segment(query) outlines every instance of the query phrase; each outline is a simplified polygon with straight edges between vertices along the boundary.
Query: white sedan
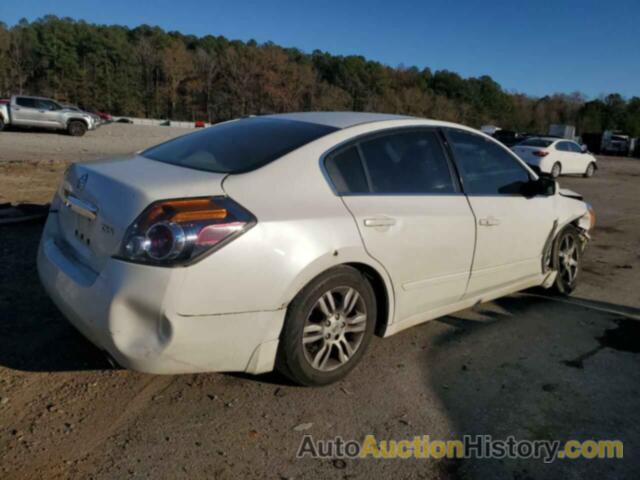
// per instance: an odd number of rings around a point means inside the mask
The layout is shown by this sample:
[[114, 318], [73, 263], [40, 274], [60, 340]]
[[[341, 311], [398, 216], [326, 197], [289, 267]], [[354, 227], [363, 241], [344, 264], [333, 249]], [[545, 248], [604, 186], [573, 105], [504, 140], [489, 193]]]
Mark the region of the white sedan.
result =
[[527, 164], [540, 171], [549, 173], [555, 178], [563, 174], [578, 174], [587, 177], [593, 176], [597, 168], [597, 159], [574, 141], [552, 137], [532, 137], [512, 147], [513, 151], [523, 159]]
[[39, 249], [38, 268], [42, 283], [57, 306], [80, 331], [122, 365], [140, 371], [166, 374], [208, 371], [242, 371], [256, 374], [277, 369], [301, 385], [322, 385], [341, 379], [362, 359], [372, 335], [389, 336], [431, 319], [533, 286], [545, 286], [567, 295], [575, 288], [588, 233], [594, 222], [593, 213], [577, 194], [560, 190], [552, 178], [538, 176], [513, 153], [488, 136], [461, 125], [394, 115], [322, 112], [260, 116], [227, 122], [165, 143], [128, 158], [75, 164], [67, 171], [52, 204]]

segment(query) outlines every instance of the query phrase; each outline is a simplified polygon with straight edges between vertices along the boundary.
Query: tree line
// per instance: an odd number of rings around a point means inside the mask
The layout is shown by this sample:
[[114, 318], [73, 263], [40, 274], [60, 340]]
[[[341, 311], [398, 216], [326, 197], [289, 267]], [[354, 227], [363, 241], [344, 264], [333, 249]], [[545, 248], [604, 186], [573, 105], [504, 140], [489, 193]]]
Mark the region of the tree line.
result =
[[640, 97], [627, 99], [615, 93], [591, 101], [579, 93], [550, 95], [540, 98], [506, 91], [489, 76], [466, 78], [446, 70], [400, 66], [394, 68], [356, 55], [339, 56], [316, 50], [309, 54], [294, 48], [284, 48], [271, 43], [244, 42], [211, 35], [197, 37], [146, 25], [133, 28], [92, 24], [67, 18], [48, 16], [32, 22], [22, 20], [11, 28], [0, 22], [0, 96], [21, 93], [48, 96], [62, 101], [109, 112], [116, 115], [216, 122], [245, 115], [310, 110], [347, 110], [398, 113], [458, 122], [477, 127], [488, 123], [519, 131], [545, 133], [551, 123], [575, 124], [581, 133], [599, 133], [608, 129], [618, 129], [640, 137]]

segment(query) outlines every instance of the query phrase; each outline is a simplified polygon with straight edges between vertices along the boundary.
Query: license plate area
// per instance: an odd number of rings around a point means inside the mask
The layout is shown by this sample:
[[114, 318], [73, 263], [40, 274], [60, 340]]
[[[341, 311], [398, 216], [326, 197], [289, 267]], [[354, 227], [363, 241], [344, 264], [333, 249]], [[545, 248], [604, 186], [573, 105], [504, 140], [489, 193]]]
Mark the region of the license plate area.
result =
[[73, 235], [77, 241], [88, 247], [91, 247], [91, 242], [93, 234], [93, 229], [95, 221], [79, 215], [71, 211], [69, 213], [72, 218]]

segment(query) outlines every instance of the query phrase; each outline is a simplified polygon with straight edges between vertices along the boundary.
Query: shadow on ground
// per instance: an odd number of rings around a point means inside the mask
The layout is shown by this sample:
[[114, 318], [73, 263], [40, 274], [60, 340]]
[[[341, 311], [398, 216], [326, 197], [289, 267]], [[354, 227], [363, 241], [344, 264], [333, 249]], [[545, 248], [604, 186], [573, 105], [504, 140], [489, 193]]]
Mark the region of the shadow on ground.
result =
[[0, 226], [0, 236], [2, 243], [0, 254], [0, 343], [0, 365], [8, 368], [27, 371], [59, 371], [101, 369], [111, 368], [102, 353], [75, 330], [64, 318], [46, 295], [39, 282], [36, 266], [37, 249], [42, 227], [42, 223], [25, 223], [12, 225]]
[[[345, 381], [320, 389], [291, 388], [273, 374], [257, 377], [206, 374], [176, 377], [148, 377], [123, 372], [119, 376], [99, 375], [110, 400], [73, 393], [73, 403], [85, 398], [90, 413], [75, 412], [77, 423], [88, 414], [74, 435], [61, 442], [60, 455], [69, 456], [71, 441], [83, 444], [95, 434], [95, 422], [100, 420], [114, 398], [127, 407], [109, 435], [127, 442], [128, 456], [123, 457], [117, 441], [105, 441], [88, 461], [75, 464], [78, 471], [93, 471], [96, 464], [106, 468], [104, 478], [122, 478], [128, 468], [171, 470], [179, 467], [172, 459], [177, 450], [188, 456], [195, 444], [214, 454], [189, 456], [189, 467], [195, 472], [214, 469], [231, 478], [272, 470], [282, 477], [309, 478], [335, 477], [339, 473], [345, 478], [488, 478], [517, 480], [545, 478], [635, 478], [640, 465], [640, 424], [637, 413], [640, 409], [640, 336], [637, 310], [596, 302], [561, 301], [530, 294], [515, 295], [419, 326], [383, 341], [375, 340], [364, 360]], [[31, 372], [55, 372], [110, 369], [102, 354], [71, 327], [46, 296], [38, 281], [35, 260], [42, 224], [23, 224], [0, 228], [0, 367]], [[431, 434], [435, 438], [460, 438], [463, 434], [490, 435], [498, 439], [621, 439], [625, 446], [624, 460], [561, 460], [548, 465], [539, 460], [350, 460], [346, 462], [294, 458], [302, 436], [312, 432], [317, 439], [335, 437], [361, 439], [372, 432], [380, 440]], [[11, 459], [15, 471], [29, 471], [32, 455]], [[46, 395], [46, 401], [64, 404], [72, 401], [55, 393]], [[17, 431], [30, 429], [27, 416], [12, 427]], [[55, 428], [46, 423], [44, 434], [55, 435]], [[137, 464], [140, 458], [150, 458], [149, 463]], [[243, 445], [237, 452], [228, 446]], [[310, 430], [295, 430], [301, 424]]]
[[429, 387], [436, 391], [458, 435], [491, 435], [497, 439], [515, 438], [533, 440], [544, 439], [563, 440], [618, 439], [624, 442], [625, 459], [619, 460], [559, 460], [550, 464], [537, 460], [464, 460], [457, 463], [456, 476], [462, 478], [493, 478], [516, 479], [545, 478], [635, 478], [640, 464], [640, 457], [634, 453], [640, 446], [640, 426], [637, 413], [640, 408], [640, 322], [625, 315], [640, 316], [640, 310], [597, 302], [576, 302], [525, 294], [500, 299], [472, 311], [468, 311], [436, 321], [448, 326], [436, 336], [428, 357], [427, 379]]

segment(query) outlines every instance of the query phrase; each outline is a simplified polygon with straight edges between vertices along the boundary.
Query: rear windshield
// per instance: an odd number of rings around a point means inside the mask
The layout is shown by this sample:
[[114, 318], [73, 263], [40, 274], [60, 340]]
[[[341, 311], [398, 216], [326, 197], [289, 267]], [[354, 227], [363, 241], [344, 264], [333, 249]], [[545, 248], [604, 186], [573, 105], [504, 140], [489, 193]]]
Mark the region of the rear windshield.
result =
[[544, 148], [549, 146], [550, 144], [554, 142], [552, 140], [548, 140], [537, 138], [532, 138], [524, 141], [519, 144], [521, 146], [525, 146], [540, 147]]
[[220, 173], [240, 173], [257, 169], [306, 144], [338, 129], [312, 123], [264, 117], [252, 117], [223, 123], [192, 134], [177, 138], [146, 150], [141, 155], [147, 158], [184, 167]]

